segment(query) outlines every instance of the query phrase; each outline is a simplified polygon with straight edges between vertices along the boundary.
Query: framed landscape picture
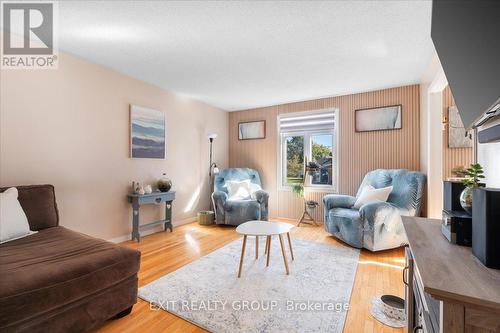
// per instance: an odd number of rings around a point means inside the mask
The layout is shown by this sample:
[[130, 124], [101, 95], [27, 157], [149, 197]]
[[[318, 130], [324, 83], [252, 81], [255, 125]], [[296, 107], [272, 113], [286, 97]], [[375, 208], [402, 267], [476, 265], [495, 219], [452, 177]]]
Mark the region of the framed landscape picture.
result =
[[266, 131], [265, 120], [259, 120], [261, 121], [243, 122], [238, 123], [238, 140], [264, 139], [266, 135]]
[[395, 105], [392, 106], [355, 110], [355, 132], [361, 132], [402, 129], [402, 109], [401, 105]]
[[472, 137], [468, 135], [465, 129], [457, 108], [456, 106], [451, 106], [448, 110], [448, 148], [468, 148], [473, 147], [473, 142]]
[[160, 111], [139, 106], [131, 105], [130, 108], [130, 144], [131, 150], [130, 154], [131, 158], [165, 159], [166, 129], [165, 114]]

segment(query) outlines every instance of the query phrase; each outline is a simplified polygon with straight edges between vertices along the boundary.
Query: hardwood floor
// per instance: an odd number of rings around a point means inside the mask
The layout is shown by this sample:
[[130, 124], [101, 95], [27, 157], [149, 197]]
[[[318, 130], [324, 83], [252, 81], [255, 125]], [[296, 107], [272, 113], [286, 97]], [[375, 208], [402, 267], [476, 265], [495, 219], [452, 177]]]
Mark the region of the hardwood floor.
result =
[[[232, 241], [241, 237], [235, 232], [234, 227], [224, 226], [203, 226], [193, 223], [174, 228], [174, 233], [167, 232], [155, 234], [141, 238], [141, 243], [128, 241], [121, 244], [125, 246], [139, 250], [143, 253], [139, 275], [139, 287], [147, 284], [219, 248]], [[380, 323], [373, 319], [370, 313], [371, 300], [373, 296], [383, 294], [393, 294], [403, 297], [404, 291], [402, 280], [402, 271], [404, 264], [404, 250], [398, 249], [373, 253], [365, 250], [361, 252], [349, 309], [345, 325], [344, 332], [366, 333], [375, 332], [400, 333], [403, 329], [394, 329]], [[148, 303], [139, 299], [131, 314], [121, 319], [108, 321], [95, 332], [205, 332], [204, 330], [167, 312], [159, 310], [151, 310]], [[348, 246], [334, 238], [324, 231], [322, 226], [316, 227], [302, 224], [301, 227], [292, 229], [292, 238], [319, 241], [344, 246]], [[295, 221], [280, 220], [292, 223]]]

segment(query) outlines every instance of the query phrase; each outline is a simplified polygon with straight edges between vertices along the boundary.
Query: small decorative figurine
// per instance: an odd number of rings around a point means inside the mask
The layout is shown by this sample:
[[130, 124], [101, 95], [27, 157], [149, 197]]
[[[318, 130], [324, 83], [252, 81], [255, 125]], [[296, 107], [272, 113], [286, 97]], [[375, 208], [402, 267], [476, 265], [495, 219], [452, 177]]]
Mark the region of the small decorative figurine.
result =
[[152, 193], [152, 189], [151, 185], [147, 185], [144, 187], [144, 191], [147, 195], [148, 194]]
[[133, 191], [135, 194], [139, 194], [141, 195], [145, 194], [145, 190], [144, 189], [140, 184], [139, 182], [135, 182], [134, 180], [133, 185]]
[[144, 195], [145, 193], [145, 191], [143, 187], [141, 185], [136, 193], [140, 195]]

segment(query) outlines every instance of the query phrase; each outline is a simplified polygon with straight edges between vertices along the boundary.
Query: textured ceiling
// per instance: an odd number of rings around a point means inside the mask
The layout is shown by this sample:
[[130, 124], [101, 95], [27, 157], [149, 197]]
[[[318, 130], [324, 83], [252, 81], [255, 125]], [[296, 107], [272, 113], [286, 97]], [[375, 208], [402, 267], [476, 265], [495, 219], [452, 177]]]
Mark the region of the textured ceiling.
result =
[[214, 106], [231, 111], [417, 83], [430, 60], [433, 49], [430, 37], [431, 1], [412, 1], [246, 2], [79, 1], [60, 1], [59, 6], [59, 43], [60, 49], [171, 91], [198, 99]]

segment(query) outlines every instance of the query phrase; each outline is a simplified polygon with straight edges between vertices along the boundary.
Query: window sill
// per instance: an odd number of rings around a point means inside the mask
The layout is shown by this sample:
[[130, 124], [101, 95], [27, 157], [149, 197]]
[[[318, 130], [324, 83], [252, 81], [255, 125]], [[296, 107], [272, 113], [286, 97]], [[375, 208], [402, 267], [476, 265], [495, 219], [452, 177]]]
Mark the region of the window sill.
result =
[[[313, 186], [306, 186], [306, 192], [316, 192], [332, 194], [336, 194], [338, 193], [336, 189], [332, 186], [333, 187]], [[282, 186], [278, 188], [278, 191], [283, 192], [292, 192], [292, 187], [290, 186]]]

